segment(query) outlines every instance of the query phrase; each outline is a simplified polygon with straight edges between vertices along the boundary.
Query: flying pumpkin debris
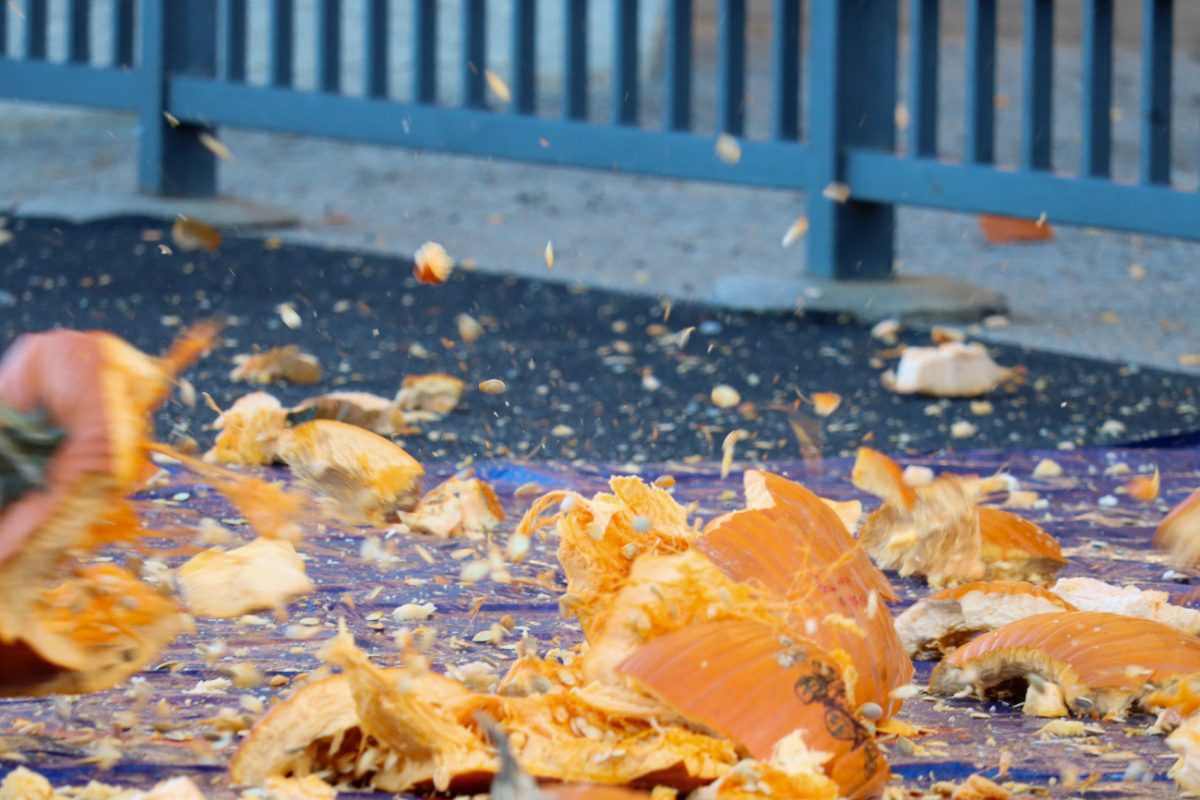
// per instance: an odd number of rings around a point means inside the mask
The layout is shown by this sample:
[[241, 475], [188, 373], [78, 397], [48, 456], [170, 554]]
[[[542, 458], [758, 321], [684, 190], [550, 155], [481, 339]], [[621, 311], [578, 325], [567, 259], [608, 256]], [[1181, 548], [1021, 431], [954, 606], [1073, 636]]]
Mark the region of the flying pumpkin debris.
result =
[[988, 579], [1018, 579], [1039, 582], [1050, 579], [1067, 564], [1056, 541], [1032, 522], [1007, 511], [978, 505], [990, 483], [973, 475], [940, 474], [925, 486], [912, 487], [905, 483], [900, 466], [879, 452], [860, 447], [851, 477], [856, 487], [882, 498], [884, 504], [865, 519], [858, 541], [882, 569], [895, 569], [902, 575], [923, 575], [932, 586]]
[[416, 251], [414, 258], [414, 268], [413, 275], [419, 283], [427, 285], [442, 285], [447, 281], [455, 266], [454, 260], [450, 257], [441, 245], [433, 242], [427, 242]]
[[151, 413], [169, 396], [176, 375], [212, 344], [219, 327], [205, 323], [185, 331], [163, 358], [149, 357], [110, 333], [61, 330], [19, 337], [0, 362], [0, 438], [3, 444], [3, 504], [0, 508], [0, 621], [0, 651], [11, 666], [0, 679], [0, 694], [96, 691], [119, 682], [145, 665], [182, 627], [177, 602], [114, 563], [80, 567], [68, 578], [60, 576], [74, 558], [111, 544], [135, 547], [148, 535], [128, 499], [156, 469], [150, 459], [151, 453], [166, 453], [229, 497], [251, 523], [273, 536], [291, 527], [296, 508], [278, 491], [258, 481], [196, 462], [151, 440]]
[[241, 354], [234, 357], [235, 368], [230, 374], [230, 379], [236, 382], [244, 382], [261, 385], [279, 382], [285, 382], [300, 385], [314, 384], [320, 381], [323, 373], [319, 360], [315, 356], [302, 352], [297, 345], [288, 345], [253, 354]]

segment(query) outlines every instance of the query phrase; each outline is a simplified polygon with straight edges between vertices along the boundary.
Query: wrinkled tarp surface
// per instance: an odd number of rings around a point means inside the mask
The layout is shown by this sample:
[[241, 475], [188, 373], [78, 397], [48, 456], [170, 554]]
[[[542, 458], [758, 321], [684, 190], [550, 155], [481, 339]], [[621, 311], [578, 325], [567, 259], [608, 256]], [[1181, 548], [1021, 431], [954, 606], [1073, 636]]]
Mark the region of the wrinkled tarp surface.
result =
[[[525, 563], [511, 566], [513, 582], [464, 584], [458, 579], [463, 562], [487, 551], [487, 542], [435, 540], [406, 534], [384, 535], [382, 541], [394, 557], [383, 563], [360, 558], [364, 538], [383, 531], [311, 530], [302, 547], [318, 591], [292, 604], [286, 625], [265, 613], [250, 622], [199, 620], [194, 633], [180, 637], [142, 677], [154, 690], [149, 706], [137, 712], [153, 733], [116, 734], [112, 716], [136, 706], [124, 687], [75, 699], [0, 699], [0, 774], [16, 766], [18, 757], [59, 784], [82, 784], [91, 779], [145, 786], [166, 775], [187, 774], [215, 797], [237, 797], [226, 781], [225, 767], [239, 738], [221, 737], [203, 722], [227, 707], [239, 711], [246, 693], [267, 702], [287, 688], [196, 692], [198, 682], [219, 678], [235, 662], [251, 662], [268, 675], [292, 678], [321, 666], [317, 653], [344, 618], [360, 645], [383, 663], [395, 656], [393, 609], [408, 602], [433, 602], [438, 610], [426, 625], [437, 633], [432, 662], [440, 666], [480, 660], [495, 663], [502, 673], [525, 633], [543, 650], [574, 645], [581, 639], [577, 625], [560, 617], [556, 600], [564, 585], [551, 542], [537, 542]], [[1189, 594], [1188, 577], [1165, 580], [1166, 558], [1150, 549], [1150, 537], [1164, 512], [1200, 484], [1200, 452], [1175, 450], [1134, 449], [1027, 452], [968, 451], [905, 461], [948, 470], [986, 474], [1004, 469], [1047, 501], [1046, 508], [1018, 511], [1036, 520], [1060, 540], [1071, 564], [1063, 573], [1168, 590], [1177, 602]], [[1008, 778], [1046, 788], [1065, 774], [1103, 775], [1087, 796], [1164, 797], [1177, 795], [1165, 774], [1173, 761], [1161, 737], [1141, 735], [1152, 719], [1132, 717], [1125, 723], [1106, 723], [1091, 755], [1080, 749], [1081, 741], [1041, 743], [1034, 734], [1045, 721], [1027, 718], [1003, 705], [951, 700], [941, 704], [918, 698], [907, 702], [899, 718], [933, 731], [915, 741], [931, 755], [906, 755], [888, 744], [890, 764], [906, 786], [927, 788], [934, 780], [959, 780], [979, 770], [993, 777], [1004, 749], [1013, 754]], [[628, 469], [506, 462], [474, 464], [476, 474], [494, 484], [510, 517], [496, 538], [501, 545], [533, 498], [519, 487], [532, 482], [545, 489], [570, 488], [586, 494], [604, 490], [608, 476]], [[742, 505], [740, 472], [721, 480], [717, 465], [670, 463], [638, 470], [647, 480], [667, 473], [676, 477], [676, 496], [682, 503], [696, 502], [704, 519]], [[190, 524], [209, 516], [237, 528], [227, 504], [180, 473], [169, 487], [145, 493], [140, 504], [150, 526]], [[862, 497], [849, 483], [850, 460], [832, 459], [818, 462], [774, 463], [772, 468], [835, 500]], [[1163, 495], [1155, 504], [1140, 504], [1114, 491], [1130, 477], [1104, 473], [1121, 462], [1136, 471], [1156, 464], [1162, 473]], [[516, 623], [512, 636], [497, 644], [475, 644], [470, 639], [507, 615]], [[88, 759], [105, 738], [117, 744], [122, 758], [105, 773]], [[1054, 458], [1065, 469], [1061, 478], [1037, 480], [1030, 473], [1041, 458]], [[1141, 759], [1154, 783], [1119, 783], [1131, 762]], [[919, 580], [895, 581], [905, 605], [929, 591]], [[160, 558], [174, 567], [187, 556], [174, 541]], [[451, 465], [432, 465], [427, 487], [455, 471]], [[918, 665], [917, 683], [926, 683], [931, 665]], [[206, 654], [217, 641], [226, 644], [219, 658]], [[1071, 797], [1060, 784], [1051, 794]], [[350, 793], [342, 797], [383, 797]]]

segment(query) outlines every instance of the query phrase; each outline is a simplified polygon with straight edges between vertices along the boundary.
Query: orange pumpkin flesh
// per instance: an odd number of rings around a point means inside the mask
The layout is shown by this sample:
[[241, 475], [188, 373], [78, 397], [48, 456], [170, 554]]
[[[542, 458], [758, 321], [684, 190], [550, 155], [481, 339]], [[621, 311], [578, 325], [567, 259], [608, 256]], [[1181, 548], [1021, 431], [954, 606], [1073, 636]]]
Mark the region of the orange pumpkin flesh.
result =
[[477, 478], [465, 478], [451, 477], [424, 495], [411, 512], [401, 514], [402, 519], [411, 530], [428, 535], [449, 538], [453, 537], [482, 538], [496, 528], [505, 518], [504, 511], [492, 487]]
[[981, 694], [1015, 679], [1035, 675], [1025, 712], [1046, 716], [1064, 716], [1069, 710], [1119, 715], [1153, 689], [1181, 675], [1200, 672], [1200, 640], [1154, 621], [1102, 612], [1076, 611], [1029, 616], [983, 635], [949, 654], [934, 671], [930, 683], [931, 691], [949, 695], [969, 687]]
[[332, 780], [392, 792], [426, 788], [459, 791], [482, 791], [497, 769], [496, 753], [478, 722], [481, 713], [507, 731], [513, 752], [530, 773], [542, 779], [581, 783], [670, 785], [687, 790], [712, 781], [738, 762], [734, 745], [725, 740], [669, 723], [670, 710], [649, 699], [624, 705], [637, 711], [632, 715], [611, 710], [610, 695], [569, 690], [523, 697], [477, 694], [457, 683], [427, 670], [419, 656], [408, 655], [406, 668], [382, 669], [373, 665], [343, 635], [326, 654], [344, 673], [302, 688], [260, 720], [231, 762], [231, 776], [238, 785], [257, 785], [269, 775], [306, 775], [320, 771]]
[[357, 426], [384, 436], [391, 436], [415, 430], [406, 425], [404, 414], [395, 403], [383, 397], [365, 392], [350, 391], [346, 392], [332, 392], [307, 399], [291, 409], [289, 416], [303, 418], [311, 414], [314, 419], [331, 419]]
[[78, 694], [99, 690], [118, 683], [145, 667], [181, 630], [183, 617], [174, 601], [111, 563], [83, 568], [77, 575], [37, 596], [33, 608], [33, 619], [25, 626], [20, 639], [0, 645], [0, 695]]

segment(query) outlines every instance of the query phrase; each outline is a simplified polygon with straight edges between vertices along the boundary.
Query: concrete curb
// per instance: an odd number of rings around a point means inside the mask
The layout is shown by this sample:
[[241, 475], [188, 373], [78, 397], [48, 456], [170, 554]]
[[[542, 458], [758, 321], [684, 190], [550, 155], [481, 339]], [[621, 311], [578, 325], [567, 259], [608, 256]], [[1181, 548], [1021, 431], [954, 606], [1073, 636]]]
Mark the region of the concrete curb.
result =
[[61, 219], [77, 224], [81, 224], [122, 217], [136, 216], [172, 221], [180, 216], [194, 218], [222, 228], [263, 228], [292, 227], [300, 224], [300, 217], [290, 212], [264, 203], [233, 197], [220, 197], [208, 199], [165, 198], [129, 193], [83, 193], [66, 195], [48, 195], [18, 204], [14, 210], [16, 217]]
[[836, 281], [800, 276], [793, 279], [741, 274], [717, 279], [709, 298], [713, 304], [749, 311], [771, 312], [800, 310], [827, 313], [844, 313], [869, 324], [889, 317], [911, 323], [952, 320], [966, 322], [979, 321], [988, 315], [1007, 313], [1007, 302], [1000, 293], [959, 280], [937, 276], [904, 276], [882, 281]]

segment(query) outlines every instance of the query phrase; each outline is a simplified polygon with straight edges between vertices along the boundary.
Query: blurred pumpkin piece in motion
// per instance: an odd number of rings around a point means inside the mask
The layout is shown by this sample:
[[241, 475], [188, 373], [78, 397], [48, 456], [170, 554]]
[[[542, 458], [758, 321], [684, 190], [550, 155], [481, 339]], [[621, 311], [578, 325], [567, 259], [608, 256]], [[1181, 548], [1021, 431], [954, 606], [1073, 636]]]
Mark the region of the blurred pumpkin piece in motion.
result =
[[110, 333], [61, 330], [21, 336], [0, 361], [0, 487], [0, 596], [0, 649], [9, 655], [0, 676], [0, 693], [84, 692], [106, 688], [142, 668], [182, 627], [176, 601], [112, 563], [68, 570], [69, 562], [110, 543], [143, 550], [148, 535], [129, 499], [156, 470], [151, 453], [169, 455], [227, 495], [254, 526], [263, 526], [276, 535], [286, 532], [297, 509], [283, 493], [257, 481], [190, 459], [152, 440], [151, 414], [171, 393], [176, 375], [212, 344], [220, 326], [204, 323], [188, 329], [161, 359], [147, 356]]
[[244, 382], [261, 385], [279, 382], [283, 382], [301, 385], [315, 384], [321, 380], [323, 370], [316, 356], [303, 352], [295, 345], [286, 345], [251, 354], [241, 354], [234, 357], [235, 367], [230, 374], [230, 379], [236, 382]]
[[412, 509], [419, 498], [424, 469], [415, 459], [400, 447], [382, 436], [343, 422], [318, 419], [287, 429], [279, 438], [276, 449], [277, 457], [287, 465], [300, 480], [334, 503], [338, 511], [354, 524], [377, 524], [399, 511]]

